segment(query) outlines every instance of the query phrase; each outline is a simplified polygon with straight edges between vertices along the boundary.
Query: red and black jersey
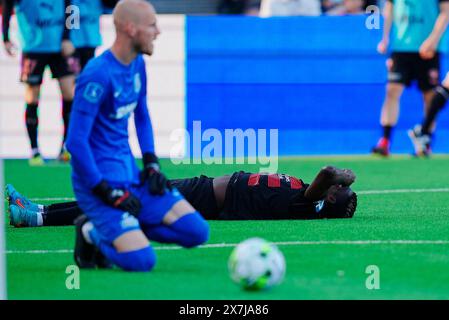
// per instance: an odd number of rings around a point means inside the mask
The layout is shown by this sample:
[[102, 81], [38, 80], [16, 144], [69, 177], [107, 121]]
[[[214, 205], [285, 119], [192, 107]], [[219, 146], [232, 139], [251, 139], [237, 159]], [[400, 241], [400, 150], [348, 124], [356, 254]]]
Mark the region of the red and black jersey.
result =
[[227, 220], [246, 220], [269, 219], [309, 219], [318, 218], [316, 211], [316, 207], [317, 203], [307, 200], [304, 196], [305, 191], [309, 185], [304, 183], [302, 180], [285, 174], [258, 174], [241, 172], [237, 172], [232, 175], [227, 187], [224, 207], [220, 215], [220, 219]]

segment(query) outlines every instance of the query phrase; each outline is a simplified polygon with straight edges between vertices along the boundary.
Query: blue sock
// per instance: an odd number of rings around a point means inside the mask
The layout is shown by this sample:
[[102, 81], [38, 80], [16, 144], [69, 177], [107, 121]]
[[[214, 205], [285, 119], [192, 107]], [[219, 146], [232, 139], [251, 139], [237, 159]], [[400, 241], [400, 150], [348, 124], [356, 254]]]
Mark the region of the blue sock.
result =
[[150, 271], [154, 266], [156, 262], [156, 256], [153, 248], [150, 246], [138, 250], [126, 252], [119, 252], [111, 245], [106, 244], [105, 242], [101, 242], [99, 246], [101, 251], [110, 261], [126, 271], [136, 271], [143, 272]]
[[163, 243], [175, 243], [187, 248], [195, 247], [204, 243], [209, 239], [209, 226], [199, 213], [195, 212], [194, 213], [185, 215], [170, 225], [161, 225], [148, 227], [144, 229], [145, 235], [151, 240]]

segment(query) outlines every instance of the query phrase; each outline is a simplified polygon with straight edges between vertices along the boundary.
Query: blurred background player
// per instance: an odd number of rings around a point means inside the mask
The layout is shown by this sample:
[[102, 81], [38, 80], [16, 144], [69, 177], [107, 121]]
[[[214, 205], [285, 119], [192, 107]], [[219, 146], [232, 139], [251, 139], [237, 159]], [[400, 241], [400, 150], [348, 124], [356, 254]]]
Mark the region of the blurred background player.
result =
[[423, 92], [424, 108], [426, 114], [433, 95], [432, 89], [439, 85], [440, 73], [440, 56], [438, 52], [438, 47], [442, 36], [446, 29], [449, 19], [449, 0], [431, 0], [427, 1], [417, 0], [389, 0], [385, 3], [384, 12], [385, 21], [384, 25], [383, 38], [378, 46], [378, 51], [384, 55], [390, 48], [392, 56], [387, 60], [388, 76], [388, 83], [386, 87], [386, 96], [382, 108], [380, 121], [383, 133], [376, 146], [372, 149], [372, 153], [387, 157], [390, 153], [392, 130], [398, 121], [399, 111], [399, 101], [405, 87], [410, 85], [413, 80], [417, 80], [419, 88]]
[[76, 75], [78, 75], [86, 65], [89, 60], [94, 57], [96, 48], [102, 44], [102, 38], [100, 32], [100, 18], [103, 13], [114, 8], [118, 0], [65, 0], [66, 6], [73, 5], [79, 9], [80, 21], [79, 28], [74, 28], [70, 30], [70, 39], [75, 47], [76, 48], [75, 52], [68, 60], [71, 71]]
[[[113, 14], [116, 37], [111, 48], [98, 57], [91, 60], [77, 79], [72, 121], [69, 130], [67, 146], [72, 156], [72, 183], [78, 204], [87, 216], [81, 216], [75, 221], [76, 229], [75, 260], [79, 267], [91, 268], [104, 266], [105, 259], [127, 271], [149, 271], [154, 267], [156, 257], [149, 240], [178, 244], [185, 247], [194, 247], [207, 241], [209, 233], [208, 225], [198, 212], [184, 199], [176, 189], [172, 189], [164, 175], [160, 172], [158, 160], [155, 154], [152, 126], [147, 107], [147, 84], [145, 64], [142, 54], [152, 55], [155, 40], [160, 32], [157, 25], [155, 11], [151, 4], [142, 0], [121, 0], [115, 8]], [[128, 140], [128, 120], [133, 112], [138, 140], [143, 157], [144, 169], [139, 173]]]
[[339, 15], [360, 14], [365, 14], [365, 9], [367, 5], [367, 1], [365, 0], [343, 0], [342, 3], [327, 11], [326, 14], [331, 15]]
[[262, 0], [260, 7], [260, 17], [283, 16], [319, 16], [321, 13], [321, 4], [320, 0]]
[[[202, 175], [199, 177], [170, 180], [170, 184], [177, 189], [194, 208], [207, 220], [258, 220], [352, 218], [357, 206], [357, 196], [349, 187], [355, 180], [355, 174], [350, 170], [327, 166], [321, 170], [310, 185], [305, 183], [300, 179], [286, 174], [263, 174], [240, 172], [229, 175], [213, 178]], [[75, 219], [83, 213], [76, 201], [52, 204], [47, 206], [34, 203], [16, 191], [12, 185], [6, 185], [9, 204], [10, 224], [19, 227], [57, 226], [72, 225]]]
[[65, 143], [73, 99], [74, 83], [74, 77], [68, 66], [67, 59], [74, 51], [73, 45], [69, 39], [69, 31], [66, 27], [65, 20], [65, 0], [3, 0], [3, 17], [2, 28], [4, 45], [7, 55], [15, 56], [15, 45], [10, 41], [9, 34], [10, 20], [14, 7], [19, 28], [22, 52], [20, 81], [25, 82], [25, 93], [26, 111], [25, 115], [27, 131], [32, 151], [29, 165], [44, 165], [38, 146], [38, 110], [40, 91], [44, 72], [47, 66], [50, 67], [53, 77], [58, 79], [62, 97], [62, 114], [64, 129], [62, 145], [58, 159], [62, 161], [69, 161], [69, 154], [65, 147]]
[[411, 139], [414, 146], [416, 156], [424, 156], [426, 157], [430, 155], [430, 147], [432, 143], [432, 137], [433, 131], [435, 127], [435, 121], [439, 113], [445, 106], [449, 98], [449, 73], [447, 73], [443, 83], [434, 89], [434, 95], [432, 99], [428, 110], [421, 124], [416, 126], [408, 131], [408, 134]]

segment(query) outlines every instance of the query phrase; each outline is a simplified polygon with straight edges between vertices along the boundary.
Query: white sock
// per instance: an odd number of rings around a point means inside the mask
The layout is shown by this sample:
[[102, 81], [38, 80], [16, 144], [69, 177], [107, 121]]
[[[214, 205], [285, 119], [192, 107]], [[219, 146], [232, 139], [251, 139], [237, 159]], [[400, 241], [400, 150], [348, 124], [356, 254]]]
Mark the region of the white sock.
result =
[[94, 228], [93, 224], [89, 221], [82, 226], [82, 233], [84, 237], [84, 238], [88, 243], [93, 244], [93, 242], [90, 236], [90, 231]]
[[42, 214], [43, 212], [44, 214], [44, 205], [39, 204], [37, 205], [38, 207], [39, 212], [38, 210], [38, 212]]
[[41, 212], [39, 212], [35, 213], [37, 214], [37, 224], [38, 226], [42, 226], [43, 224], [43, 217]]
[[33, 148], [32, 150], [32, 154], [33, 158], [36, 154], [40, 153], [38, 148]]

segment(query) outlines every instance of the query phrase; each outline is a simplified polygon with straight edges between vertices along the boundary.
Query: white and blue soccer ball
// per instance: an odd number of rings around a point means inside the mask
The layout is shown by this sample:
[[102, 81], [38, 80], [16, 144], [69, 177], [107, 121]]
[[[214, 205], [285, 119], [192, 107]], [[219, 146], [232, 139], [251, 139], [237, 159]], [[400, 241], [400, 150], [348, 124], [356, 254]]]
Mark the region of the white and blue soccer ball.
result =
[[277, 246], [261, 238], [250, 238], [240, 243], [235, 247], [230, 256], [228, 262], [228, 266], [231, 278], [245, 290], [257, 290], [266, 289], [278, 285], [283, 281], [286, 269], [286, 265], [284, 256]]

